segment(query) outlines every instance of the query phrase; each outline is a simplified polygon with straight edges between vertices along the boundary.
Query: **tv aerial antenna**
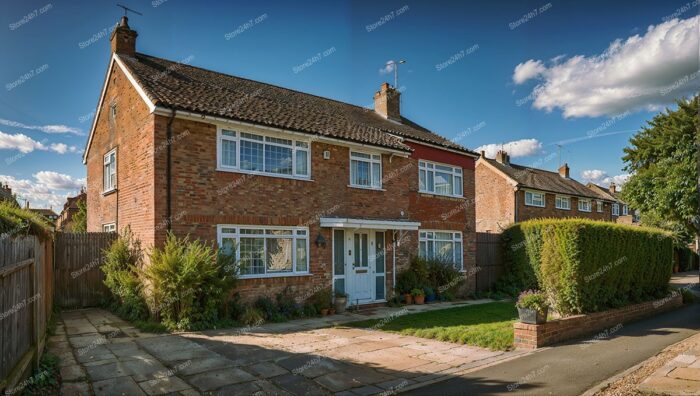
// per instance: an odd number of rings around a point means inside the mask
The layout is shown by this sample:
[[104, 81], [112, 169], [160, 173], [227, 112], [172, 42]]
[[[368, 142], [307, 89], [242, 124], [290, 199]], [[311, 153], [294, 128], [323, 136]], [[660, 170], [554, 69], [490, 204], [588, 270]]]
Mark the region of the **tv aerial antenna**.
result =
[[116, 5], [124, 10], [124, 17], [128, 17], [127, 13], [130, 12], [140, 16], [143, 16], [143, 14], [137, 11], [126, 6], [120, 4], [116, 4]]

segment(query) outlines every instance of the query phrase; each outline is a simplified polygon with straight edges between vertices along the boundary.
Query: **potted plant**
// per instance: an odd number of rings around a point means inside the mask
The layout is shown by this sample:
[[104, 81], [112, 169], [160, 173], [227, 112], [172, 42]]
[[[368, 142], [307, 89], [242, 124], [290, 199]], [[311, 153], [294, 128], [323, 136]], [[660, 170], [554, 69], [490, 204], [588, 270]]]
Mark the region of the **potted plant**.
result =
[[430, 287], [424, 287], [425, 297], [425, 301], [426, 303], [434, 301], [436, 298], [436, 296], [434, 290]]
[[340, 314], [341, 313], [345, 312], [347, 303], [347, 294], [343, 293], [339, 291], [335, 291], [335, 301], [334, 305], [335, 307], [335, 311]]
[[519, 314], [519, 318], [521, 322], [529, 324], [539, 324], [546, 323], [547, 319], [548, 308], [547, 297], [543, 292], [535, 290], [528, 290], [521, 293], [518, 298], [516, 305]]
[[425, 294], [423, 290], [419, 288], [414, 288], [416, 289], [411, 290], [411, 294], [416, 304], [420, 305], [424, 304], [425, 300]]

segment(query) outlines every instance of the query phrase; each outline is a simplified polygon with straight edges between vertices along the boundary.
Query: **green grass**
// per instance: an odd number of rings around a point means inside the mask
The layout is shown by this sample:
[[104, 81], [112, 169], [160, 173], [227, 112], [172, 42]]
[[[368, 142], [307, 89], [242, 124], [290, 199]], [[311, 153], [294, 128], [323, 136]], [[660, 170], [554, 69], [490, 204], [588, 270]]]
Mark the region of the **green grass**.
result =
[[495, 350], [507, 350], [512, 348], [514, 335], [513, 330], [513, 324], [518, 317], [517, 310], [512, 302], [495, 302], [483, 304], [466, 306], [399, 316], [393, 319], [388, 319], [385, 324], [381, 325], [382, 319], [349, 323], [348, 326], [364, 328], [372, 328], [400, 334], [483, 347]]

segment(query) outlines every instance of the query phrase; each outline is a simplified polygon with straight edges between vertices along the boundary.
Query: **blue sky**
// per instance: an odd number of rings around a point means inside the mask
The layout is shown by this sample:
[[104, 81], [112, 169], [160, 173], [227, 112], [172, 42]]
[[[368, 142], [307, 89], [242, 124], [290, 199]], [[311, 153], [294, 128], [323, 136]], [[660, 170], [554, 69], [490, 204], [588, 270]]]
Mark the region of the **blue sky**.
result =
[[[206, 5], [182, 0], [121, 0], [144, 14], [130, 17], [130, 24], [139, 34], [136, 51], [360, 105], [371, 106], [373, 94], [383, 81], [393, 82], [393, 74], [384, 67], [388, 60], [406, 59], [399, 72], [399, 84], [402, 89], [402, 113], [409, 118], [472, 149], [488, 145], [488, 153], [505, 143], [515, 162], [553, 170], [559, 166], [556, 143], [562, 143], [561, 160], [569, 163], [573, 177], [583, 180], [582, 173], [595, 181], [623, 180], [622, 150], [634, 132], [673, 99], [698, 91], [698, 50], [697, 1], [570, 2], [540, 0], [536, 1], [460, 2], [454, 1], [210, 2]], [[5, 54], [0, 74], [0, 177], [35, 206], [59, 205], [84, 182], [85, 170], [81, 158], [109, 59], [108, 31], [123, 13], [112, 2], [8, 0], [0, 6], [0, 51]]]

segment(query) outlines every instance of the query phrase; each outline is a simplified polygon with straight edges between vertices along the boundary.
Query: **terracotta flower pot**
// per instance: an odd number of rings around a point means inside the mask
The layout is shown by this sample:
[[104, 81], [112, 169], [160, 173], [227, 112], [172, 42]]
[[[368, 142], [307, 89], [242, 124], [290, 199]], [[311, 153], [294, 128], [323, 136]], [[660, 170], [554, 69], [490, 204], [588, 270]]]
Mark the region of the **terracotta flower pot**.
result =
[[330, 308], [329, 311], [329, 315], [335, 315], [336, 313], [336, 309], [334, 308]]
[[321, 309], [321, 313], [323, 316], [327, 316], [329, 313], [329, 308], [323, 308]]
[[425, 296], [423, 295], [416, 295], [418, 296], [413, 296], [414, 299], [416, 304], [419, 305], [423, 305], [425, 302]]
[[412, 304], [413, 304], [413, 296], [409, 293], [405, 293], [404, 296], [405, 300], [405, 304], [409, 305]]

